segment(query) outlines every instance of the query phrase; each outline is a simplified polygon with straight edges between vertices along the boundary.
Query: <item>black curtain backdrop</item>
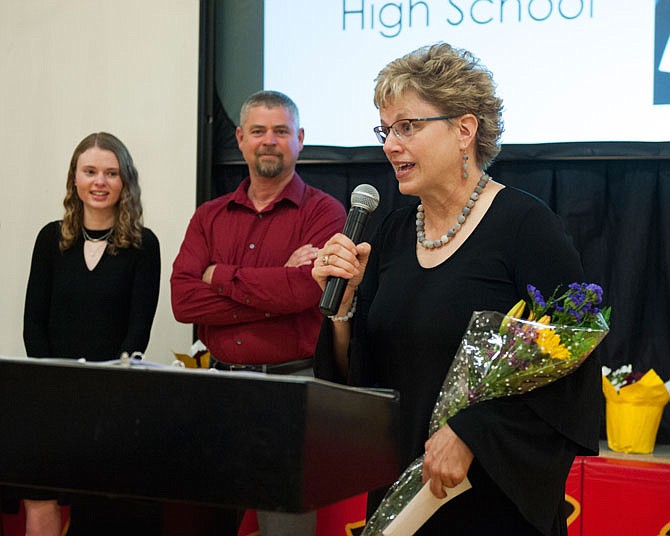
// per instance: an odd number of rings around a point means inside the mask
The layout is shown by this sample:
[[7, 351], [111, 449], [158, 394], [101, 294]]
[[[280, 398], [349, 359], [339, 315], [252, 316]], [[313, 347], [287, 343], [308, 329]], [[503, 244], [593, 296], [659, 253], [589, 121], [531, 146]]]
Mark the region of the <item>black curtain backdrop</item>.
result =
[[[634, 371], [645, 372], [652, 367], [665, 382], [670, 378], [670, 143], [614, 143], [505, 146], [489, 173], [497, 181], [526, 191], [542, 199], [561, 216], [582, 258], [588, 281], [602, 284], [607, 302], [612, 305], [611, 331], [597, 351], [602, 363], [613, 369], [631, 363]], [[358, 184], [369, 183], [380, 191], [380, 206], [371, 216], [366, 231], [367, 237], [389, 210], [414, 200], [399, 194], [394, 176], [379, 147], [349, 148], [305, 147], [297, 171], [306, 182], [322, 189], [342, 201], [348, 211], [350, 193]], [[247, 169], [235, 144], [233, 125], [220, 107], [216, 112], [211, 193], [213, 197], [232, 191], [247, 174]], [[665, 410], [657, 442], [670, 444], [670, 404]], [[601, 437], [605, 438], [604, 419]]]

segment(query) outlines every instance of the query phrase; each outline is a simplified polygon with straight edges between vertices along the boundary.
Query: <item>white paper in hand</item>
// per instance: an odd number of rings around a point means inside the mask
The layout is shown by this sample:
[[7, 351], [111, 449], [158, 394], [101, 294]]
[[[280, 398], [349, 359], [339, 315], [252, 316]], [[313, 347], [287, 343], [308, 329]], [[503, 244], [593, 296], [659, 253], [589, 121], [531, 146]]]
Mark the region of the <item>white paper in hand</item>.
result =
[[472, 487], [468, 479], [466, 477], [461, 483], [452, 488], [444, 488], [447, 493], [447, 497], [440, 499], [436, 498], [429, 489], [429, 484], [425, 484], [422, 488], [397, 516], [386, 528], [383, 532], [383, 536], [408, 536], [412, 535], [444, 504]]

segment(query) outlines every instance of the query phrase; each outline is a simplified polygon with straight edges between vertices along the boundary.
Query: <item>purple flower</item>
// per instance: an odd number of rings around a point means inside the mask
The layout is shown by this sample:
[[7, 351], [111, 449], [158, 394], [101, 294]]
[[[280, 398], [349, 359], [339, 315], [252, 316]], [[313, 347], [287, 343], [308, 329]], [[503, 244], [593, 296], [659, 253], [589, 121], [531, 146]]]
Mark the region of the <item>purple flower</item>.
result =
[[531, 300], [532, 318], [537, 319], [544, 315], [549, 315], [553, 322], [560, 324], [577, 325], [591, 325], [599, 314], [603, 314], [606, 321], [609, 317], [609, 308], [603, 310], [598, 306], [602, 303], [603, 295], [603, 290], [598, 284], [573, 282], [567, 285], [565, 292], [559, 296], [556, 290], [546, 301], [534, 285], [526, 285]]
[[541, 308], [546, 307], [546, 302], [543, 296], [539, 290], [534, 286], [528, 283], [527, 287], [527, 291], [530, 296], [533, 303]]
[[576, 322], [580, 322], [583, 316], [583, 315], [579, 310], [575, 309], [572, 309], [568, 311], [568, 315], [569, 314], [574, 317]]

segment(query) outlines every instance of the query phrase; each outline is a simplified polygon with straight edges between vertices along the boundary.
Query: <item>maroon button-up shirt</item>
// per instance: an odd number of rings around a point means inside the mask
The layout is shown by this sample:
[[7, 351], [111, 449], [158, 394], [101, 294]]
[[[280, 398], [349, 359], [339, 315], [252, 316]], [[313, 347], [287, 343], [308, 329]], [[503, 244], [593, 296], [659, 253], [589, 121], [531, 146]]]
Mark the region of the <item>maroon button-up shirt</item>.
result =
[[[192, 217], [178, 255], [174, 261], [171, 282], [173, 312], [177, 321], [198, 324], [198, 336], [218, 360], [231, 363], [278, 363], [312, 356], [323, 317], [317, 308], [322, 292], [311, 276], [311, 265], [296, 267], [283, 267], [291, 254], [300, 246], [310, 244], [320, 248], [334, 234], [342, 231], [347, 216], [340, 202], [320, 190], [306, 185], [296, 173], [292, 180], [272, 204], [257, 212], [247, 194], [249, 179], [245, 179], [235, 191], [201, 205]], [[210, 286], [201, 279], [205, 269], [212, 264], [217, 264]]]

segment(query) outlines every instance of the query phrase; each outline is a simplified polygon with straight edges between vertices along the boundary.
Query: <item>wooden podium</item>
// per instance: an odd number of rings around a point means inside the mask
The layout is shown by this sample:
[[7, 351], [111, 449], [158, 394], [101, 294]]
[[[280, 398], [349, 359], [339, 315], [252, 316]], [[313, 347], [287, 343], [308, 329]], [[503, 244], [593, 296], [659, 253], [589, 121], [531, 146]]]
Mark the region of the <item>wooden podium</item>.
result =
[[131, 365], [88, 363], [57, 359], [0, 358], [0, 483], [123, 497], [296, 512], [311, 510], [357, 494], [392, 483], [400, 472], [397, 438], [398, 399], [394, 393], [357, 389], [304, 377], [175, 368], [143, 362]]

